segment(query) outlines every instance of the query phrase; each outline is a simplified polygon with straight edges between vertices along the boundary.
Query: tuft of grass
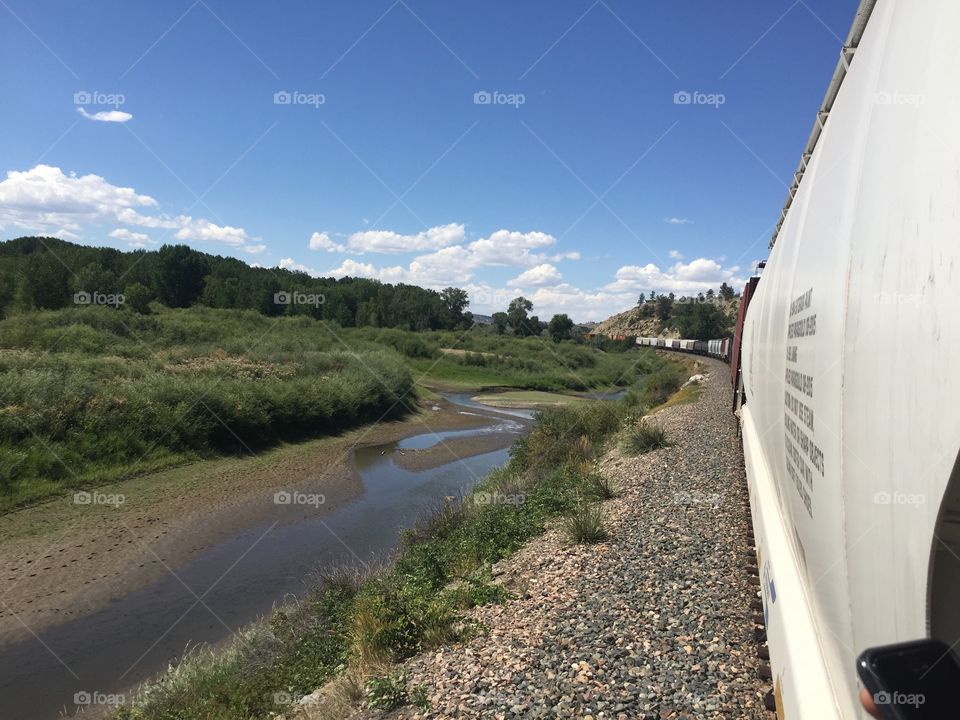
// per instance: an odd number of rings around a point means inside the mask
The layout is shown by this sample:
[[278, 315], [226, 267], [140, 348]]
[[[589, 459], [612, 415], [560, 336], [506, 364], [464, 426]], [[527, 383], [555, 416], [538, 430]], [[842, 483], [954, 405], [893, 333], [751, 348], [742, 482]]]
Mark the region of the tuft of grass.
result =
[[596, 543], [607, 539], [608, 535], [604, 522], [605, 516], [602, 506], [598, 503], [585, 501], [577, 504], [564, 518], [564, 527], [570, 539], [577, 543]]
[[641, 422], [624, 431], [619, 445], [621, 452], [628, 455], [635, 456], [668, 446], [666, 431], [659, 425], [652, 422]]
[[601, 500], [606, 500], [614, 498], [620, 495], [623, 490], [621, 483], [614, 478], [595, 471], [588, 476], [588, 483], [589, 489], [595, 497]]

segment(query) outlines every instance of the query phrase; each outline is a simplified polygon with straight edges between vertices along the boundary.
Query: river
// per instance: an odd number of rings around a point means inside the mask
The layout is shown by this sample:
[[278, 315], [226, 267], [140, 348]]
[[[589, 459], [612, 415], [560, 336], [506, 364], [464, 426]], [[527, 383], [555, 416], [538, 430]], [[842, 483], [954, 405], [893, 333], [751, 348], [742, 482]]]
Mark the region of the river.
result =
[[189, 647], [224, 642], [233, 632], [269, 612], [274, 605], [304, 590], [304, 579], [319, 566], [347, 562], [361, 563], [389, 555], [397, 546], [401, 529], [411, 526], [421, 512], [444, 496], [464, 494], [481, 478], [508, 459], [508, 447], [460, 459], [426, 470], [413, 473], [394, 464], [397, 453], [425, 449], [443, 440], [497, 433], [519, 438], [529, 427], [530, 410], [494, 410], [473, 401], [466, 395], [446, 395], [449, 401], [464, 407], [464, 411], [496, 417], [494, 424], [475, 429], [415, 435], [396, 442], [357, 449], [353, 459], [364, 488], [360, 498], [328, 514], [301, 513], [295, 520], [281, 524], [264, 522], [245, 528], [149, 586], [124, 595], [105, 608], [40, 632], [36, 637], [0, 647], [0, 716], [5, 720], [47, 720], [74, 713], [76, 693], [122, 694], [164, 669]]

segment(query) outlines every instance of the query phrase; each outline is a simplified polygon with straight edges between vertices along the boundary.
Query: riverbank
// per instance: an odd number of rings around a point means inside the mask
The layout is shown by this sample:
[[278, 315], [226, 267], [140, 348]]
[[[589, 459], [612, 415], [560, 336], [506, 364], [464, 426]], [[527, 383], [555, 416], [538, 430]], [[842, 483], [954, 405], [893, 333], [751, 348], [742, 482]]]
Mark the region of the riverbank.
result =
[[[604, 503], [608, 540], [595, 544], [571, 544], [559, 522], [549, 523], [547, 532], [494, 566], [496, 582], [512, 594], [509, 601], [470, 609], [463, 622], [488, 629], [480, 636], [465, 642], [446, 643], [390, 669], [400, 687], [395, 696], [418, 702], [387, 713], [359, 709], [350, 717], [368, 719], [597, 717], [602, 718], [770, 718], [763, 701], [768, 688], [759, 676], [750, 605], [758, 596], [745, 571], [745, 555], [751, 554], [742, 453], [730, 410], [725, 364], [705, 359], [710, 374], [693, 404], [675, 404], [656, 413], [655, 420], [665, 430], [671, 446], [631, 458], [611, 448], [599, 461], [599, 473], [622, 487], [622, 495]], [[331, 718], [322, 705], [311, 704], [289, 714], [299, 720]]]
[[[147, 586], [244, 528], [277, 521], [281, 526], [302, 519], [305, 512], [323, 517], [357, 498], [364, 490], [351, 462], [357, 448], [397, 441], [412, 435], [479, 428], [502, 422], [502, 415], [461, 412], [462, 408], [442, 399], [418, 403], [418, 412], [402, 420], [386, 421], [332, 437], [281, 446], [255, 456], [204, 461], [98, 488], [88, 504], [76, 504], [70, 497], [5, 514], [0, 532], [0, 567], [4, 581], [0, 611], [0, 638], [10, 644], [57, 624], [93, 613], [123, 596]], [[459, 458], [476, 455], [509, 445], [510, 437], [492, 435], [473, 442], [463, 438], [456, 447]], [[294, 492], [323, 496], [323, 503], [309, 508], [274, 503], [275, 492]], [[418, 470], [434, 467], [445, 460], [439, 455], [421, 458]]]

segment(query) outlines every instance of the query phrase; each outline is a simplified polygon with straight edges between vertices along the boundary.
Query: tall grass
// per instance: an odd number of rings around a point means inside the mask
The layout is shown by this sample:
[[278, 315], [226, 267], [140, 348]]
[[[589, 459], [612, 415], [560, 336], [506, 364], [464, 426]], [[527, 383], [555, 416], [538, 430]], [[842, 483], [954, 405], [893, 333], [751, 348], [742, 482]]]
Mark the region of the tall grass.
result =
[[102, 483], [173, 464], [225, 453], [246, 453], [275, 443], [335, 433], [388, 414], [397, 415], [409, 409], [413, 378], [400, 355], [359, 338], [351, 344], [339, 341], [337, 332], [307, 317], [268, 319], [256, 313], [195, 309], [165, 312], [148, 317], [96, 307], [20, 315], [0, 321], [0, 512], [69, 489]]

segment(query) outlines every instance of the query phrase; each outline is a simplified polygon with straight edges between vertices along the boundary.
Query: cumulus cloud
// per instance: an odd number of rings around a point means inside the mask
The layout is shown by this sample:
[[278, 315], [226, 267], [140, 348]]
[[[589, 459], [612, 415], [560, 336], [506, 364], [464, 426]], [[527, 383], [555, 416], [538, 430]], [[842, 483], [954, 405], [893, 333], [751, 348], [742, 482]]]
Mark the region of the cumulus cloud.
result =
[[116, 239], [127, 241], [128, 246], [134, 248], [143, 248], [156, 243], [150, 239], [146, 233], [133, 232], [126, 228], [117, 228], [110, 232], [109, 236]]
[[371, 230], [356, 232], [349, 236], [345, 250], [357, 253], [400, 253], [439, 249], [460, 243], [465, 239], [465, 230], [463, 224], [451, 223], [446, 225], [433, 227], [415, 234], [402, 234], [387, 230]]
[[516, 277], [507, 282], [508, 285], [514, 287], [529, 287], [549, 285], [554, 285], [560, 282], [562, 276], [555, 266], [545, 262], [544, 264], [538, 265], [523, 272]]
[[345, 247], [332, 241], [327, 232], [314, 232], [309, 239], [309, 248], [313, 250], [320, 250], [330, 252], [345, 252]]
[[[432, 288], [440, 288], [451, 285], [464, 286], [475, 281], [477, 270], [488, 267], [516, 267], [533, 269], [542, 266], [537, 272], [525, 276], [529, 285], [560, 281], [559, 272], [549, 263], [565, 259], [579, 259], [581, 253], [574, 251], [551, 255], [543, 251], [555, 244], [557, 239], [547, 233], [498, 230], [488, 237], [465, 243], [456, 242], [464, 237], [463, 225], [456, 223], [433, 228], [416, 236], [404, 236], [388, 231], [372, 231], [351, 235], [345, 248], [332, 242], [325, 233], [316, 233], [310, 243], [316, 249], [349, 251], [361, 246], [355, 239], [362, 235], [364, 251], [388, 252], [385, 248], [399, 247], [397, 238], [418, 238], [414, 241], [425, 245], [446, 244], [432, 252], [418, 255], [405, 266], [399, 265], [379, 267], [347, 258], [338, 266], [322, 273], [333, 277], [356, 276], [380, 279], [385, 282], [404, 282]], [[537, 278], [551, 268], [556, 277]]]
[[88, 112], [82, 107], [76, 108], [80, 114], [87, 119], [94, 121], [124, 123], [132, 119], [132, 114], [118, 110], [104, 111], [99, 111], [92, 114]]
[[115, 223], [135, 227], [176, 230], [175, 239], [221, 243], [256, 255], [266, 248], [242, 228], [216, 224], [208, 220], [187, 215], [152, 215], [145, 212], [158, 207], [158, 202], [151, 196], [139, 193], [132, 188], [113, 185], [100, 176], [92, 174], [78, 176], [74, 173], [66, 174], [58, 167], [40, 164], [27, 171], [9, 171], [0, 185], [0, 225], [11, 224], [26, 231], [55, 235], [73, 240], [81, 239], [80, 231], [84, 225]]
[[664, 218], [664, 222], [668, 224], [677, 225], [681, 225], [692, 224], [693, 221], [685, 218], [675, 217], [668, 217]]
[[629, 292], [634, 294], [654, 290], [658, 292], [673, 292], [677, 294], [695, 294], [711, 288], [715, 289], [724, 282], [735, 287], [743, 285], [746, 280], [737, 276], [740, 267], [723, 268], [717, 261], [706, 258], [698, 258], [688, 263], [678, 262], [664, 271], [652, 263], [642, 266], [634, 265], [622, 266], [616, 272], [614, 281], [604, 286], [604, 290], [611, 292]]
[[243, 228], [228, 226], [221, 226], [202, 218], [195, 219], [189, 216], [180, 216], [181, 226], [175, 234], [175, 239], [219, 242], [238, 247], [245, 247], [251, 238]]
[[669, 250], [668, 255], [671, 259], [678, 260], [683, 260], [684, 258], [683, 254], [676, 250]]

